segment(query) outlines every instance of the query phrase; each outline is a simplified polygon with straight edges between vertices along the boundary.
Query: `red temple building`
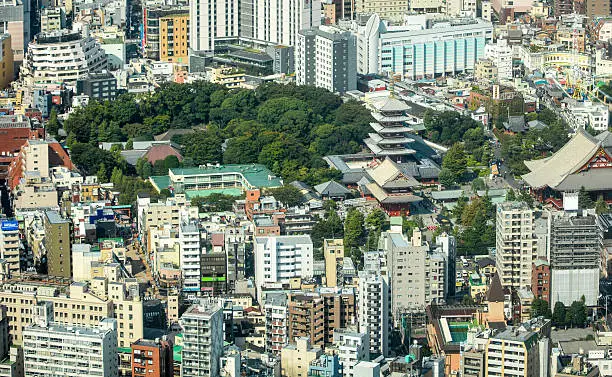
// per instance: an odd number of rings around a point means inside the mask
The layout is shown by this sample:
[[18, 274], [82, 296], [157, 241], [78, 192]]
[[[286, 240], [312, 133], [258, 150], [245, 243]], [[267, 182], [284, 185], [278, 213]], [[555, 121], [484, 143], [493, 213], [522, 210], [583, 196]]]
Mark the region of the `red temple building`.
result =
[[545, 203], [550, 203], [557, 207], [567, 210], [578, 210], [578, 194], [582, 187], [590, 194], [592, 199], [596, 200], [601, 197], [608, 203], [612, 203], [612, 133], [606, 131], [596, 136], [592, 136], [580, 128], [575, 135], [559, 150], [551, 156], [543, 159], [527, 161], [524, 162], [530, 172], [522, 177], [538, 200]]

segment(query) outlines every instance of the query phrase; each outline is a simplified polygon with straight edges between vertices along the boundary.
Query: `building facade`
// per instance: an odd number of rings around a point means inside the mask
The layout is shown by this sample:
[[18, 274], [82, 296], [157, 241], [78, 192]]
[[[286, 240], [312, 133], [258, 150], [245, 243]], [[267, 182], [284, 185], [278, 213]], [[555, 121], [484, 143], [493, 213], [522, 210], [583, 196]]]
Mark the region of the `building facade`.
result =
[[0, 88], [2, 89], [7, 88], [14, 78], [14, 58], [13, 51], [11, 47], [11, 42], [12, 38], [10, 34], [0, 34], [0, 49], [1, 47], [0, 56]]
[[330, 26], [319, 26], [318, 28], [302, 30], [298, 33], [296, 48], [296, 82], [300, 85], [310, 85], [320, 87], [336, 93], [343, 93], [356, 89], [356, 38], [352, 33]]
[[602, 245], [602, 236], [595, 216], [574, 216], [568, 212], [560, 216], [554, 217], [551, 222], [550, 237], [550, 268], [551, 272], [550, 303], [552, 309], [557, 302], [561, 302], [568, 306], [584, 297], [586, 306], [597, 306], [599, 291], [599, 263]]
[[256, 237], [254, 246], [255, 262], [255, 281], [258, 292], [258, 297], [262, 297], [262, 288], [266, 283], [287, 282], [293, 278], [305, 278], [313, 276], [313, 245], [309, 235], [304, 236], [286, 236]]
[[423, 29], [416, 31], [413, 25], [398, 27], [387, 27], [375, 13], [370, 18], [365, 27], [359, 29], [358, 44], [358, 60], [357, 65], [359, 73], [366, 74], [398, 75], [403, 78], [414, 79], [430, 78], [469, 71], [473, 71], [477, 61], [484, 56], [485, 45], [492, 40], [492, 23], [476, 19], [456, 19], [449, 21], [432, 23], [423, 20]]
[[223, 355], [223, 312], [221, 308], [210, 302], [201, 301], [190, 307], [181, 317], [180, 322], [183, 328], [183, 345], [181, 373], [183, 376], [204, 377], [220, 377], [220, 359]]
[[496, 266], [502, 285], [506, 288], [513, 288], [517, 289], [531, 287], [531, 274], [533, 261], [537, 258], [537, 238], [534, 232], [534, 211], [523, 202], [509, 202], [497, 205], [496, 226]]
[[68, 279], [72, 278], [72, 260], [71, 245], [72, 223], [69, 219], [65, 219], [60, 216], [58, 212], [54, 211], [46, 211], [44, 218], [45, 237], [43, 242], [46, 253], [48, 274], [51, 276]]
[[174, 374], [173, 350], [172, 343], [163, 339], [150, 340], [140, 339], [131, 345], [132, 353], [131, 364], [132, 362], [132, 377], [172, 377]]
[[24, 365], [25, 376], [42, 377], [52, 375], [60, 375], [70, 377], [94, 376], [107, 377], [114, 377], [118, 376], [119, 367], [117, 353], [117, 342], [116, 321], [109, 319], [105, 319], [96, 327], [67, 327], [50, 322], [39, 322], [27, 327], [23, 333]]
[[35, 84], [56, 84], [67, 83], [76, 84], [76, 80], [87, 73], [100, 72], [107, 68], [107, 61], [105, 52], [91, 36], [82, 36], [80, 32], [61, 30], [55, 32], [38, 34], [34, 40], [28, 44], [28, 49], [24, 63], [21, 68], [21, 75]]
[[146, 57], [158, 61], [182, 63], [185, 64], [188, 62], [189, 22], [190, 18], [189, 13], [189, 8], [184, 6], [163, 6], [146, 4], [143, 8], [143, 45]]
[[390, 314], [391, 308], [389, 280], [384, 269], [384, 257], [377, 252], [368, 252], [364, 254], [364, 270], [359, 272], [358, 321], [359, 332], [368, 333], [370, 340], [370, 352], [386, 356], [389, 352]]

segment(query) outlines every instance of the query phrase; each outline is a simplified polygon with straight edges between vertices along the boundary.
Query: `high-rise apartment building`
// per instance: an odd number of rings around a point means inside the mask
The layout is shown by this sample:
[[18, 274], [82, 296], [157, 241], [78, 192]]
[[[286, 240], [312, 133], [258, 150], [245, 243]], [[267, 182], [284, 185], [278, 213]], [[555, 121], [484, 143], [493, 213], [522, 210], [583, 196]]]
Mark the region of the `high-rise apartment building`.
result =
[[294, 343], [299, 337], [308, 337], [313, 345], [323, 346], [325, 342], [324, 325], [324, 301], [319, 295], [303, 293], [304, 294], [291, 294], [289, 297], [289, 342]]
[[436, 252], [441, 255], [442, 255], [445, 261], [444, 287], [444, 297], [451, 297], [455, 295], [456, 283], [455, 275], [456, 273], [456, 264], [457, 242], [455, 237], [444, 232], [437, 236], [435, 240]]
[[321, 22], [321, 0], [232, 0], [223, 2], [215, 0], [199, 0], [190, 3], [190, 49], [196, 51], [214, 51], [215, 44], [224, 39], [241, 37], [247, 39], [264, 42], [269, 42], [289, 46], [296, 45], [298, 31], [318, 26]]
[[329, 288], [323, 287], [318, 290], [319, 295], [323, 298], [324, 306], [324, 330], [325, 344], [330, 344], [334, 342], [334, 335], [335, 331], [357, 325], [357, 295], [354, 288]]
[[497, 80], [510, 80], [513, 76], [513, 70], [512, 63], [513, 57], [512, 50], [512, 46], [508, 45], [507, 40], [500, 38], [494, 43], [487, 44], [485, 47], [484, 58], [493, 62], [497, 69]]
[[197, 225], [193, 224], [181, 224], [179, 228], [179, 236], [180, 258], [181, 268], [183, 275], [183, 292], [189, 296], [196, 296], [200, 294], [201, 288], [201, 257], [200, 234]]
[[239, 18], [240, 0], [223, 1], [211, 0], [195, 0], [190, 3], [190, 33], [189, 40], [190, 49], [197, 51], [214, 51], [216, 40], [231, 37], [237, 37], [239, 34]]
[[344, 372], [344, 376], [349, 377], [354, 377], [354, 368], [360, 361], [369, 361], [370, 351], [369, 342], [370, 344], [369, 334], [356, 332], [345, 329], [335, 329], [333, 337], [333, 343], [338, 351], [339, 360]]
[[321, 26], [317, 28], [301, 30], [298, 34], [296, 46], [295, 66], [296, 70], [296, 82], [300, 85], [309, 85], [324, 88], [332, 92], [344, 93], [356, 89], [356, 37], [350, 32], [331, 26]]
[[70, 219], [62, 218], [57, 211], [45, 211], [44, 221], [45, 235], [43, 244], [46, 251], [47, 259], [48, 274], [51, 276], [69, 279], [72, 277], [71, 231], [72, 223]]
[[344, 282], [342, 268], [343, 270], [344, 250], [344, 244], [343, 239], [325, 239], [323, 242], [323, 248], [325, 263], [325, 269], [326, 287], [332, 287], [341, 286]]
[[280, 354], [282, 347], [289, 343], [288, 326], [289, 317], [288, 304], [288, 297], [286, 293], [282, 292], [270, 292], [266, 294], [263, 309], [265, 316], [265, 324], [266, 328], [265, 335], [266, 339], [265, 344], [266, 351], [276, 354]]
[[170, 377], [174, 376], [173, 346], [171, 342], [165, 339], [156, 339], [154, 340], [140, 339], [131, 344], [132, 352], [132, 356], [131, 360], [132, 366], [132, 377]]
[[531, 274], [533, 261], [537, 258], [537, 238], [534, 232], [535, 222], [534, 211], [523, 202], [508, 202], [497, 205], [496, 213], [496, 266], [502, 285], [506, 288], [513, 288], [518, 289], [531, 287]]
[[0, 221], [0, 259], [4, 259], [6, 261], [9, 275], [14, 276], [20, 274], [20, 250], [19, 225], [17, 220], [10, 220], [7, 219]]
[[427, 305], [438, 302], [444, 299], [445, 283], [445, 261], [441, 254], [431, 252], [429, 244], [423, 240], [421, 231], [416, 227], [409, 242], [402, 233], [390, 231], [382, 233], [379, 242], [379, 249], [384, 251], [388, 268], [391, 290], [391, 298], [392, 316], [398, 320], [400, 313], [406, 311], [423, 310]]
[[258, 292], [258, 298], [262, 300], [262, 288], [266, 283], [287, 282], [293, 278], [305, 278], [313, 276], [313, 247], [311, 237], [307, 235], [303, 236], [281, 236], [255, 237], [254, 253], [255, 265], [255, 281]]
[[227, 227], [224, 236], [224, 250], [226, 254], [227, 264], [227, 282], [229, 291], [233, 292], [235, 287], [236, 281], [240, 281], [245, 279], [246, 237], [244, 229], [237, 226], [235, 227]]
[[550, 268], [550, 263], [545, 260], [538, 259], [533, 262], [532, 273], [532, 277], [531, 290], [535, 298], [545, 300], [550, 304], [551, 273]]
[[182, 6], [162, 6], [155, 4], [145, 4], [143, 11], [143, 45], [146, 57], [151, 59], [160, 61], [181, 63], [186, 64], [188, 60], [189, 24], [189, 8]]
[[358, 318], [359, 332], [365, 333], [369, 333], [370, 343], [370, 352], [387, 356], [389, 352], [390, 314], [391, 309], [389, 280], [384, 263], [384, 256], [377, 252], [366, 252], [364, 255], [364, 270], [359, 272], [358, 301]]
[[183, 343], [181, 375], [187, 377], [220, 377], [220, 359], [223, 354], [223, 310], [218, 306], [209, 301], [201, 300], [186, 310], [181, 317], [180, 322], [183, 328]]
[[35, 316], [35, 323], [25, 329], [23, 334], [24, 364], [25, 375], [33, 377], [46, 377], [52, 375], [58, 375], [70, 377], [94, 376], [107, 377], [114, 377], [118, 376], [119, 367], [117, 353], [117, 325], [115, 319], [104, 319], [95, 327], [84, 327], [64, 326], [52, 322], [52, 313], [47, 313], [51, 316], [50, 320]]
[[14, 56], [13, 51], [11, 47], [11, 42], [12, 38], [10, 34], [0, 34], [0, 49], [1, 47], [0, 56], [0, 89], [7, 88], [14, 78]]
[[550, 299], [551, 309], [559, 301], [569, 306], [574, 301], [578, 301], [584, 296], [586, 306], [597, 306], [599, 291], [599, 263], [601, 252], [603, 235], [600, 231], [596, 216], [592, 215], [584, 216], [578, 216], [568, 213], [551, 217], [550, 234]]
[[[498, 377], [520, 376], [529, 377], [534, 376], [547, 375], [549, 355], [550, 351], [549, 346], [550, 341], [548, 337], [550, 328], [550, 320], [533, 319], [530, 323], [524, 323], [520, 326], [511, 326], [491, 336], [485, 348], [485, 376]], [[539, 374], [542, 369], [543, 374]]]

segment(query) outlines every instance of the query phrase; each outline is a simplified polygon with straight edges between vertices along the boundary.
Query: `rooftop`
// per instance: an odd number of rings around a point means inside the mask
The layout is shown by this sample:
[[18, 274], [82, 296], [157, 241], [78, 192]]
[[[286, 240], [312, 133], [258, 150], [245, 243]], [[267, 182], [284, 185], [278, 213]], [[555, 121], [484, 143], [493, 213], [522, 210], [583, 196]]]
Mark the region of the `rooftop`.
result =
[[282, 180], [274, 175], [268, 168], [263, 165], [258, 164], [238, 165], [233, 165], [208, 166], [206, 167], [202, 166], [197, 168], [179, 168], [171, 169], [171, 175], [182, 176], [208, 175], [229, 174], [242, 174], [247, 181], [254, 187], [277, 187], [282, 185]]

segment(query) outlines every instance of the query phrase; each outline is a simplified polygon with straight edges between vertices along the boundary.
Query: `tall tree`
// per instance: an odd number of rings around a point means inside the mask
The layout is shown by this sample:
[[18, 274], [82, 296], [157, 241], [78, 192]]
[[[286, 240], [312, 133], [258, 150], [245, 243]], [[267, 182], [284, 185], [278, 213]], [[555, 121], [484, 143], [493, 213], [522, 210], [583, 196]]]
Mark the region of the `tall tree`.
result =
[[582, 186], [579, 192], [578, 197], [578, 202], [579, 208], [584, 209], [589, 209], [594, 207], [594, 203], [589, 194], [584, 187], [585, 186]]
[[558, 327], [562, 327], [566, 325], [567, 324], [566, 320], [567, 312], [565, 305], [560, 301], [556, 302], [556, 303], [554, 307], [552, 319], [553, 324]]
[[455, 180], [460, 182], [467, 170], [467, 159], [463, 145], [460, 143], [455, 143], [446, 153], [443, 159], [442, 167], [450, 170], [454, 174]]

